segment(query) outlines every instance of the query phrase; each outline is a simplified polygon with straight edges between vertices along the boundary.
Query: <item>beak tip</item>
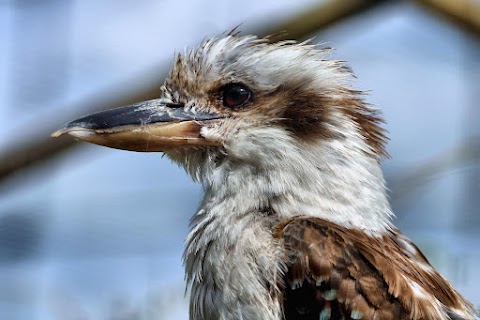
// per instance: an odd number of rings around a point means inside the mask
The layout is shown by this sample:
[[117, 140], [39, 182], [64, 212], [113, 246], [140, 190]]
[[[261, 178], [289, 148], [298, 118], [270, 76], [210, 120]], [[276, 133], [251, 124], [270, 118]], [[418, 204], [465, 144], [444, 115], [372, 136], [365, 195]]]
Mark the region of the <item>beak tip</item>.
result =
[[63, 129], [60, 129], [54, 132], [50, 135], [50, 137], [55, 138], [57, 138], [64, 134], [68, 132], [68, 130], [61, 128]]
[[71, 127], [67, 126], [65, 127], [60, 129], [54, 132], [50, 135], [53, 138], [57, 138], [65, 134], [68, 134], [74, 137], [82, 139], [93, 134], [95, 134], [95, 132], [89, 129], [77, 126]]

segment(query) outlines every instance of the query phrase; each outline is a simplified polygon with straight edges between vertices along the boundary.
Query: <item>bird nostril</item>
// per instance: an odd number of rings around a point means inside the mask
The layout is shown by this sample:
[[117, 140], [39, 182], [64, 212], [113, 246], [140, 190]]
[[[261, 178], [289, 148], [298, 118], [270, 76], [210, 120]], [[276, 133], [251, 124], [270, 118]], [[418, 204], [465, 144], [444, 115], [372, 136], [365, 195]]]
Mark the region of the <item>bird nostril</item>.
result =
[[182, 108], [184, 108], [185, 105], [181, 103], [167, 103], [166, 106], [173, 109]]

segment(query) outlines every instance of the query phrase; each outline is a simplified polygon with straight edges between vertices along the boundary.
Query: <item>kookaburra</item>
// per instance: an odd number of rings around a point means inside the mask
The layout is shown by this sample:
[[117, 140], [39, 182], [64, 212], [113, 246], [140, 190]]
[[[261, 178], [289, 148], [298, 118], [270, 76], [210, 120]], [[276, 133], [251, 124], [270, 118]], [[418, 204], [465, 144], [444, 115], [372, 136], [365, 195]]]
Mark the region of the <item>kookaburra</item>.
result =
[[392, 213], [379, 160], [385, 153], [385, 133], [380, 125], [382, 121], [375, 110], [364, 101], [362, 93], [352, 86], [353, 74], [343, 61], [328, 59], [329, 49], [320, 49], [310, 43], [287, 41], [273, 43], [269, 39], [228, 34], [204, 41], [198, 48], [179, 54], [161, 90], [161, 98], [82, 117], [67, 124], [53, 135], [67, 133], [82, 140], [109, 147], [137, 151], [161, 151], [185, 169], [193, 179], [202, 182], [205, 194], [198, 211], [193, 215], [184, 253], [184, 262], [190, 297], [190, 318], [195, 320], [368, 319], [477, 319], [476, 310], [430, 264], [417, 247], [392, 224]]

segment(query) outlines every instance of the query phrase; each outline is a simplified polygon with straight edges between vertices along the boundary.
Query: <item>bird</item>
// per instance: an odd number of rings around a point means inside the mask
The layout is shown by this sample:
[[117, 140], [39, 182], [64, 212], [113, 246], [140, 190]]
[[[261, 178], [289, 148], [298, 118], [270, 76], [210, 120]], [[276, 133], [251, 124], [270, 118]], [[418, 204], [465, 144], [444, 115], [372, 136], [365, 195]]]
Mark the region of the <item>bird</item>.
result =
[[193, 214], [183, 256], [187, 287], [190, 294], [189, 319], [221, 320], [248, 319], [268, 320], [347, 319], [479, 319], [477, 311], [429, 262], [415, 244], [395, 227], [380, 160], [386, 155], [387, 134], [380, 111], [366, 101], [365, 93], [355, 87], [355, 77], [347, 62], [330, 58], [331, 48], [321, 47], [311, 41], [280, 40], [230, 32], [204, 40], [198, 47], [176, 54], [172, 68], [160, 90], [160, 98], [88, 115], [69, 122], [51, 136], [68, 134], [80, 140], [114, 148], [140, 152], [163, 152], [203, 186], [204, 196], [197, 212]]

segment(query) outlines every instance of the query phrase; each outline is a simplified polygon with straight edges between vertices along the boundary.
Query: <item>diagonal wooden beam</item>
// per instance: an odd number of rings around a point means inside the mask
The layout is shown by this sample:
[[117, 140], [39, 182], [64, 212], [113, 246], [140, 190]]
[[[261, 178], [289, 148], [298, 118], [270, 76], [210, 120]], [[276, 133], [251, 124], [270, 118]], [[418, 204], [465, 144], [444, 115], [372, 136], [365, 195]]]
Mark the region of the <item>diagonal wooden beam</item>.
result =
[[480, 37], [480, 2], [473, 0], [415, 0], [424, 7], [433, 12], [460, 26], [464, 29]]
[[319, 5], [309, 8], [290, 19], [282, 23], [277, 24], [271, 27], [265, 26], [253, 33], [263, 36], [280, 32], [285, 31], [284, 37], [298, 40], [303, 39], [327, 27], [330, 27], [337, 23], [341, 23], [343, 20], [377, 6], [386, 1], [376, 0], [332, 0], [328, 1], [322, 1]]

